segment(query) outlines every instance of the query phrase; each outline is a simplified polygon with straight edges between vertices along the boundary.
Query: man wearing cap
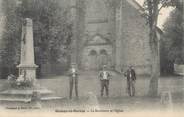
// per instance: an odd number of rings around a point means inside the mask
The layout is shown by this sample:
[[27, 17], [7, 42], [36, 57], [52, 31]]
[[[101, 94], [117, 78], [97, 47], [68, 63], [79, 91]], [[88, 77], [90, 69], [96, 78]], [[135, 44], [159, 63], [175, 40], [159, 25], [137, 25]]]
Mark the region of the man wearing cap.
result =
[[127, 89], [129, 96], [135, 96], [135, 88], [136, 74], [134, 68], [133, 70], [133, 66], [129, 66], [128, 70], [126, 71], [124, 75], [127, 77]]
[[109, 94], [109, 86], [110, 74], [107, 70], [106, 64], [105, 66], [104, 64], [102, 71], [100, 71], [99, 76], [101, 84], [101, 97], [103, 97], [104, 88], [106, 91], [106, 95], [108, 98]]
[[70, 91], [69, 98], [72, 99], [72, 93], [74, 85], [75, 85], [75, 92], [77, 99], [78, 97], [78, 72], [76, 68], [76, 65], [74, 64], [72, 64], [70, 70], [69, 69], [69, 74], [70, 80], [69, 78]]

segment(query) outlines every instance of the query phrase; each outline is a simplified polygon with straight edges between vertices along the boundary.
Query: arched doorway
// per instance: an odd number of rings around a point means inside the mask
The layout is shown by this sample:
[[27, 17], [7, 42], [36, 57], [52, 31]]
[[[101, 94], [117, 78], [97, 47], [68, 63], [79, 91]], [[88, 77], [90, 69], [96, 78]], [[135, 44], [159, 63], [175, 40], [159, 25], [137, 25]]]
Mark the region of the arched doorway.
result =
[[96, 70], [97, 68], [97, 63], [98, 65], [97, 58], [97, 52], [94, 50], [92, 50], [90, 51], [88, 57], [89, 55], [88, 59], [89, 63], [89, 69], [92, 70]]
[[105, 49], [101, 49], [103, 50], [100, 50], [99, 61], [99, 68], [102, 68], [103, 65], [108, 65], [108, 54], [106, 50]]

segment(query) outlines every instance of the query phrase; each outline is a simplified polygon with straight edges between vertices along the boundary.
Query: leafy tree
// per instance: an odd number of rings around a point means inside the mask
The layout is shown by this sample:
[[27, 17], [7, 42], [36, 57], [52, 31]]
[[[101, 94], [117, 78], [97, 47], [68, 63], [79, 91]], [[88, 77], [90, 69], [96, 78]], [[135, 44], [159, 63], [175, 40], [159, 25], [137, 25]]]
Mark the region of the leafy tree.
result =
[[162, 71], [169, 73], [173, 73], [173, 62], [182, 64], [183, 63], [182, 56], [182, 40], [183, 36], [182, 19], [183, 21], [182, 14], [182, 8], [177, 8], [171, 12], [169, 17], [164, 25], [164, 30], [163, 28], [164, 33], [162, 41], [161, 54], [162, 62]]
[[40, 47], [40, 48], [44, 54], [42, 59], [44, 58], [50, 61], [50, 62], [57, 61], [59, 57], [61, 54], [64, 55], [66, 54], [66, 50], [60, 50], [62, 49], [66, 49], [67, 47], [70, 43], [70, 39], [72, 34], [71, 31], [71, 24], [67, 22], [67, 13], [65, 8], [61, 8], [58, 2], [58, 0], [51, 0], [53, 1], [47, 0], [31, 0], [33, 1], [28, 0], [24, 0], [23, 2], [23, 6], [22, 11], [23, 17], [29, 17], [33, 19], [34, 23], [34, 27], [33, 29], [34, 31], [35, 45]]
[[147, 18], [148, 23], [149, 27], [149, 39], [151, 51], [151, 59], [152, 57], [151, 64], [151, 68], [152, 68], [150, 84], [149, 89], [149, 95], [152, 96], [157, 96], [158, 90], [158, 79], [160, 70], [159, 67], [159, 58], [158, 41], [157, 30], [158, 18], [160, 10], [164, 7], [170, 6], [173, 5], [177, 5], [175, 4], [179, 1], [173, 0], [145, 0], [144, 4], [145, 12], [146, 12], [145, 15]]
[[[19, 61], [19, 57], [15, 57], [15, 55], [19, 56], [20, 52], [20, 48], [21, 24], [24, 18], [30, 18], [34, 21], [33, 22], [34, 44], [35, 48], [36, 63], [40, 66], [45, 63], [49, 63], [54, 64], [63, 63], [63, 64], [68, 61], [68, 56], [70, 56], [68, 53], [71, 40], [72, 33], [71, 29], [72, 27], [72, 23], [68, 21], [68, 12], [66, 8], [60, 5], [61, 0], [6, 0], [2, 1], [5, 5], [5, 13], [7, 18], [6, 31], [4, 34], [4, 40], [6, 40], [3, 63], [4, 62], [9, 68], [13, 68], [15, 67], [11, 65], [17, 65]], [[18, 2], [20, 4], [15, 4]], [[16, 60], [14, 59], [17, 58]]]
[[18, 64], [19, 58], [19, 49], [18, 49], [20, 46], [19, 41], [20, 43], [20, 36], [21, 30], [20, 26], [21, 24], [20, 19], [21, 18], [16, 15], [17, 14], [15, 1], [9, 0], [5, 0], [7, 1], [3, 1], [3, 8], [2, 8], [5, 15], [6, 20], [6, 24], [4, 28], [3, 37], [3, 45], [4, 45], [2, 53], [1, 52], [2, 58], [2, 77], [6, 77], [6, 74], [13, 73], [15, 73], [16, 67], [17, 62]]

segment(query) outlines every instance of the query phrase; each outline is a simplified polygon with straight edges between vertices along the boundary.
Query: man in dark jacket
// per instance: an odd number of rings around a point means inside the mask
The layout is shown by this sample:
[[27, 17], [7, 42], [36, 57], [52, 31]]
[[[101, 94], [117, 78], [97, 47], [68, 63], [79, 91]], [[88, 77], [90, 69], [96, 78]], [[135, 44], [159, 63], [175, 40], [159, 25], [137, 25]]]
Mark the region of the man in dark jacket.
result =
[[74, 85], [75, 85], [75, 92], [77, 99], [78, 97], [78, 75], [79, 75], [75, 64], [73, 64], [72, 63], [71, 68], [69, 71], [69, 78], [70, 76], [69, 80], [70, 90], [69, 98], [72, 99], [72, 93]]
[[125, 73], [126, 78], [127, 76], [127, 89], [129, 96], [135, 96], [135, 87], [136, 75], [135, 71], [131, 65]]
[[108, 98], [109, 94], [109, 86], [110, 74], [107, 70], [106, 65], [104, 65], [102, 71], [100, 71], [99, 76], [101, 84], [101, 97], [103, 97], [104, 88], [106, 91], [106, 95]]

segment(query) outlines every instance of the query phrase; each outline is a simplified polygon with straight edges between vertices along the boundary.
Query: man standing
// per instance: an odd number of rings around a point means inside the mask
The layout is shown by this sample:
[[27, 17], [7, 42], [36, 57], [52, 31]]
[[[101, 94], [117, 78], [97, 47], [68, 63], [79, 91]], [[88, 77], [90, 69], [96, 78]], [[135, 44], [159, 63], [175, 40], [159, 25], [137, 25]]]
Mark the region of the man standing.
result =
[[73, 64], [72, 63], [71, 68], [69, 72], [69, 74], [70, 80], [69, 78], [70, 91], [69, 98], [72, 99], [72, 93], [74, 85], [75, 85], [75, 92], [77, 99], [78, 97], [78, 72], [76, 68], [76, 66], [77, 65]]
[[127, 88], [129, 96], [135, 96], [135, 87], [136, 75], [135, 71], [131, 65], [125, 73], [126, 78], [127, 76]]
[[101, 84], [101, 97], [103, 97], [104, 87], [106, 90], [106, 95], [108, 98], [109, 94], [109, 86], [110, 74], [107, 70], [106, 65], [104, 65], [102, 71], [100, 71], [99, 76]]

